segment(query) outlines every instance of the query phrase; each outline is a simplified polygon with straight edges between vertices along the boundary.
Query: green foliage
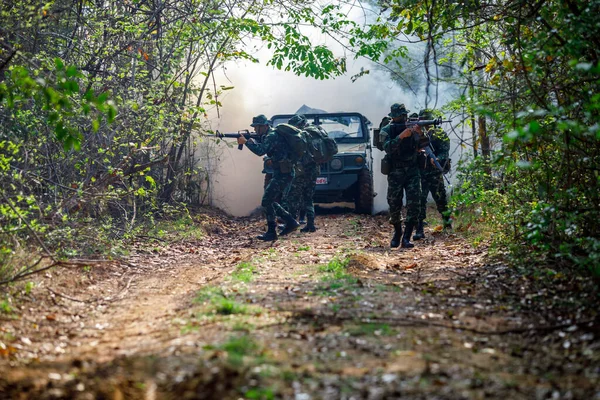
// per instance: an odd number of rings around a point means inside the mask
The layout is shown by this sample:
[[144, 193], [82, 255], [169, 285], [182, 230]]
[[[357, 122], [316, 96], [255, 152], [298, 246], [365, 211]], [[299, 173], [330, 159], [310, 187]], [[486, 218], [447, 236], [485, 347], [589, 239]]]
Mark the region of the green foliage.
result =
[[[5, 199], [0, 200], [0, 261], [10, 258], [15, 244], [30, 245], [34, 236], [51, 243], [48, 249], [66, 257], [85, 255], [87, 249], [68, 245], [82, 237], [81, 223], [87, 219], [111, 219], [111, 225], [100, 237], [92, 252], [114, 256], [111, 241], [130, 239], [146, 231], [148, 225], [169, 214], [171, 207], [202, 204], [207, 199], [208, 173], [200, 164], [194, 148], [195, 141], [207, 128], [207, 108], [221, 106], [221, 95], [234, 87], [212, 85], [213, 73], [218, 65], [238, 59], [258, 61], [246, 44], [251, 40], [260, 41], [273, 51], [269, 65], [321, 80], [345, 73], [345, 60], [324, 46], [312, 44], [302, 29], [303, 25], [319, 26], [327, 17], [336, 29], [344, 28], [344, 15], [335, 7], [326, 7], [322, 14], [302, 2], [283, 5], [271, 2], [228, 5], [195, 0], [184, 3], [139, 3], [133, 8], [120, 2], [90, 3], [78, 8], [66, 7], [60, 2], [41, 3], [29, 0], [19, 2], [3, 2], [0, 6], [0, 114], [0, 186]], [[172, 227], [190, 233], [185, 239], [202, 238], [202, 229], [192, 229], [184, 218]], [[160, 227], [153, 235], [164, 236], [172, 232]]]
[[595, 16], [600, 10], [600, 0], [549, 1], [532, 3], [521, 0], [510, 3], [485, 1], [450, 1], [423, 2], [416, 0], [396, 0], [383, 6], [386, 13], [369, 30], [381, 34], [389, 34], [401, 40], [404, 34], [423, 41], [430, 52], [424, 57], [430, 73], [444, 67], [449, 73], [431, 75], [432, 82], [446, 80], [460, 89], [460, 93], [445, 109], [463, 117], [465, 128], [476, 130], [472, 145], [475, 158], [464, 167], [454, 202], [463, 228], [481, 223], [499, 248], [509, 249], [515, 261], [552, 263], [563, 267], [598, 273], [598, 239], [600, 235], [600, 178], [598, 174], [600, 147], [600, 67], [598, 54], [600, 31]]
[[205, 313], [212, 313], [222, 315], [251, 314], [259, 312], [255, 309], [247, 306], [238, 302], [234, 299], [227, 297], [220, 287], [208, 286], [197, 292], [194, 302], [209, 305]]
[[326, 286], [320, 288], [317, 292], [328, 295], [333, 291], [341, 289], [347, 289], [353, 287], [358, 282], [357, 278], [347, 272], [347, 267], [349, 263], [349, 258], [344, 258], [334, 257], [325, 265], [319, 266], [319, 271], [324, 272], [325, 273], [322, 279]]
[[275, 395], [273, 389], [267, 388], [253, 388], [248, 390], [244, 393], [244, 397], [248, 399], [255, 400], [271, 400], [275, 399]]
[[13, 308], [8, 300], [5, 299], [5, 300], [0, 301], [0, 312], [4, 313], [5, 314], [10, 314], [13, 312]]
[[245, 283], [249, 283], [254, 279], [254, 275], [257, 274], [257, 268], [252, 263], [248, 262], [242, 262], [236, 266], [235, 270], [232, 272], [231, 277], [234, 280], [240, 281]]

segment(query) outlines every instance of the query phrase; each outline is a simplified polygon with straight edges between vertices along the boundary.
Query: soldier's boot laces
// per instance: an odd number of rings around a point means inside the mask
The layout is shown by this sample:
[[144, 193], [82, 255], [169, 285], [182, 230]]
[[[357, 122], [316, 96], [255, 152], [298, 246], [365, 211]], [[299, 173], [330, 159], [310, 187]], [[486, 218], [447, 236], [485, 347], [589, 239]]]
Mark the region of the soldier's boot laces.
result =
[[402, 225], [400, 224], [394, 224], [394, 231], [393, 236], [390, 243], [390, 247], [392, 248], [396, 248], [400, 246], [400, 243], [402, 235]]
[[305, 227], [301, 229], [301, 232], [315, 232], [316, 230], [316, 228], [314, 224], [314, 216], [310, 216], [307, 218], [307, 222]]
[[416, 228], [416, 231], [413, 237], [413, 240], [419, 240], [424, 238], [425, 237], [424, 232], [424, 225], [423, 221], [419, 221]]
[[414, 244], [410, 242], [410, 239], [412, 234], [413, 228], [413, 224], [406, 224], [404, 234], [402, 237], [401, 246], [403, 248], [413, 248]]
[[300, 225], [291, 215], [290, 216], [286, 218], [286, 224], [284, 228], [280, 231], [280, 235], [284, 236], [298, 229]]
[[266, 232], [263, 234], [256, 237], [259, 239], [265, 241], [272, 241], [277, 240], [277, 236], [276, 227], [277, 226], [276, 222], [268, 222], [268, 228]]

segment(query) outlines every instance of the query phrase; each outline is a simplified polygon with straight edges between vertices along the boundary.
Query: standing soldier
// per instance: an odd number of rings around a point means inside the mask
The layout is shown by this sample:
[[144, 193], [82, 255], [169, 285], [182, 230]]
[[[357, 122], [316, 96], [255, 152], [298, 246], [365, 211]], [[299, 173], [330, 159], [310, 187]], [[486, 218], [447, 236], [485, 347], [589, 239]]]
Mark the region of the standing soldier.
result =
[[[448, 209], [446, 193], [446, 189], [444, 184], [443, 173], [449, 172], [450, 166], [450, 160], [449, 156], [450, 142], [448, 135], [442, 129], [431, 126], [427, 126], [424, 133], [428, 138], [432, 148], [433, 153], [444, 170], [443, 172], [438, 169], [432, 159], [427, 158], [420, 171], [421, 175], [421, 193], [419, 217], [415, 234], [413, 239], [418, 240], [424, 238], [424, 221], [426, 217], [426, 211], [427, 199], [430, 191], [436, 204], [438, 210], [442, 216], [444, 228], [451, 229], [450, 211]], [[433, 114], [431, 110], [421, 110], [419, 114], [419, 120], [429, 120], [433, 119]]]
[[[296, 175], [292, 182], [291, 188], [286, 195], [284, 202], [284, 207], [289, 211], [291, 215], [295, 216], [299, 211], [301, 216], [305, 212], [307, 221], [305, 227], [300, 230], [303, 232], [315, 232], [316, 228], [314, 224], [315, 218], [315, 214], [313, 200], [316, 184], [316, 180], [319, 174], [319, 167], [309, 150], [307, 151], [297, 165], [296, 171]], [[288, 120], [289, 124], [303, 130], [303, 134], [307, 143], [311, 143], [310, 134], [306, 131], [319, 128], [313, 125], [309, 125], [304, 115], [296, 114]]]
[[[380, 135], [384, 142], [383, 146], [388, 158], [390, 165], [388, 177], [388, 190], [387, 197], [390, 213], [390, 222], [394, 227], [394, 231], [390, 246], [394, 248], [400, 246], [405, 249], [415, 247], [410, 241], [413, 229], [418, 220], [419, 212], [419, 205], [421, 193], [420, 178], [417, 161], [417, 152], [420, 140], [421, 127], [417, 126], [407, 129], [406, 124], [408, 112], [403, 104], [394, 103], [389, 114], [392, 119], [390, 123], [382, 128]], [[402, 228], [402, 208], [404, 191], [406, 192], [407, 213], [404, 234]]]
[[299, 227], [298, 222], [275, 200], [280, 196], [287, 190], [288, 190], [294, 176], [294, 164], [290, 159], [291, 150], [286, 140], [271, 128], [265, 115], [261, 114], [253, 118], [251, 126], [261, 139], [259, 143], [253, 139], [248, 140], [243, 136], [238, 137], [238, 144], [246, 145], [250, 151], [259, 156], [267, 155], [271, 158], [273, 173], [272, 177], [264, 190], [261, 204], [265, 210], [268, 228], [265, 234], [258, 236], [259, 239], [266, 241], [272, 241], [277, 239], [276, 222], [276, 215], [278, 214], [283, 218], [286, 223], [286, 227], [280, 234], [286, 234], [295, 230]]

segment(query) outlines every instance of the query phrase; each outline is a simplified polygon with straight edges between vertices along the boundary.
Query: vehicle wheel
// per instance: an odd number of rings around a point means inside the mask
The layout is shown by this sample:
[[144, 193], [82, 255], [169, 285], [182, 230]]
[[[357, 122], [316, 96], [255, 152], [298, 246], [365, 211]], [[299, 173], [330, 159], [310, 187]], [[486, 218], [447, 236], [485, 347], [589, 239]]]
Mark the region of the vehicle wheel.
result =
[[373, 189], [373, 177], [371, 171], [364, 169], [359, 172], [358, 178], [358, 187], [357, 194], [355, 200], [355, 211], [360, 214], [372, 214], [373, 204], [374, 200]]

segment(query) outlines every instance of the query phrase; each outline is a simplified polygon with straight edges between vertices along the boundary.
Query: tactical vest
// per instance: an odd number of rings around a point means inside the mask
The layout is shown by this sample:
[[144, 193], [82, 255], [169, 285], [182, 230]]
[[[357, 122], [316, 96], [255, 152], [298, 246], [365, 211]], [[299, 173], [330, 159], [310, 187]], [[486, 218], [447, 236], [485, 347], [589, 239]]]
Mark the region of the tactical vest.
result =
[[[407, 144], [404, 141], [409, 140], [409, 145], [400, 147], [396, 152], [392, 154], [392, 163], [394, 167], [401, 167], [416, 166], [418, 145], [420, 140], [419, 135], [413, 134], [410, 138], [402, 139], [403, 144]], [[403, 123], [391, 123], [389, 126], [390, 140], [397, 137], [406, 130], [407, 126]]]

